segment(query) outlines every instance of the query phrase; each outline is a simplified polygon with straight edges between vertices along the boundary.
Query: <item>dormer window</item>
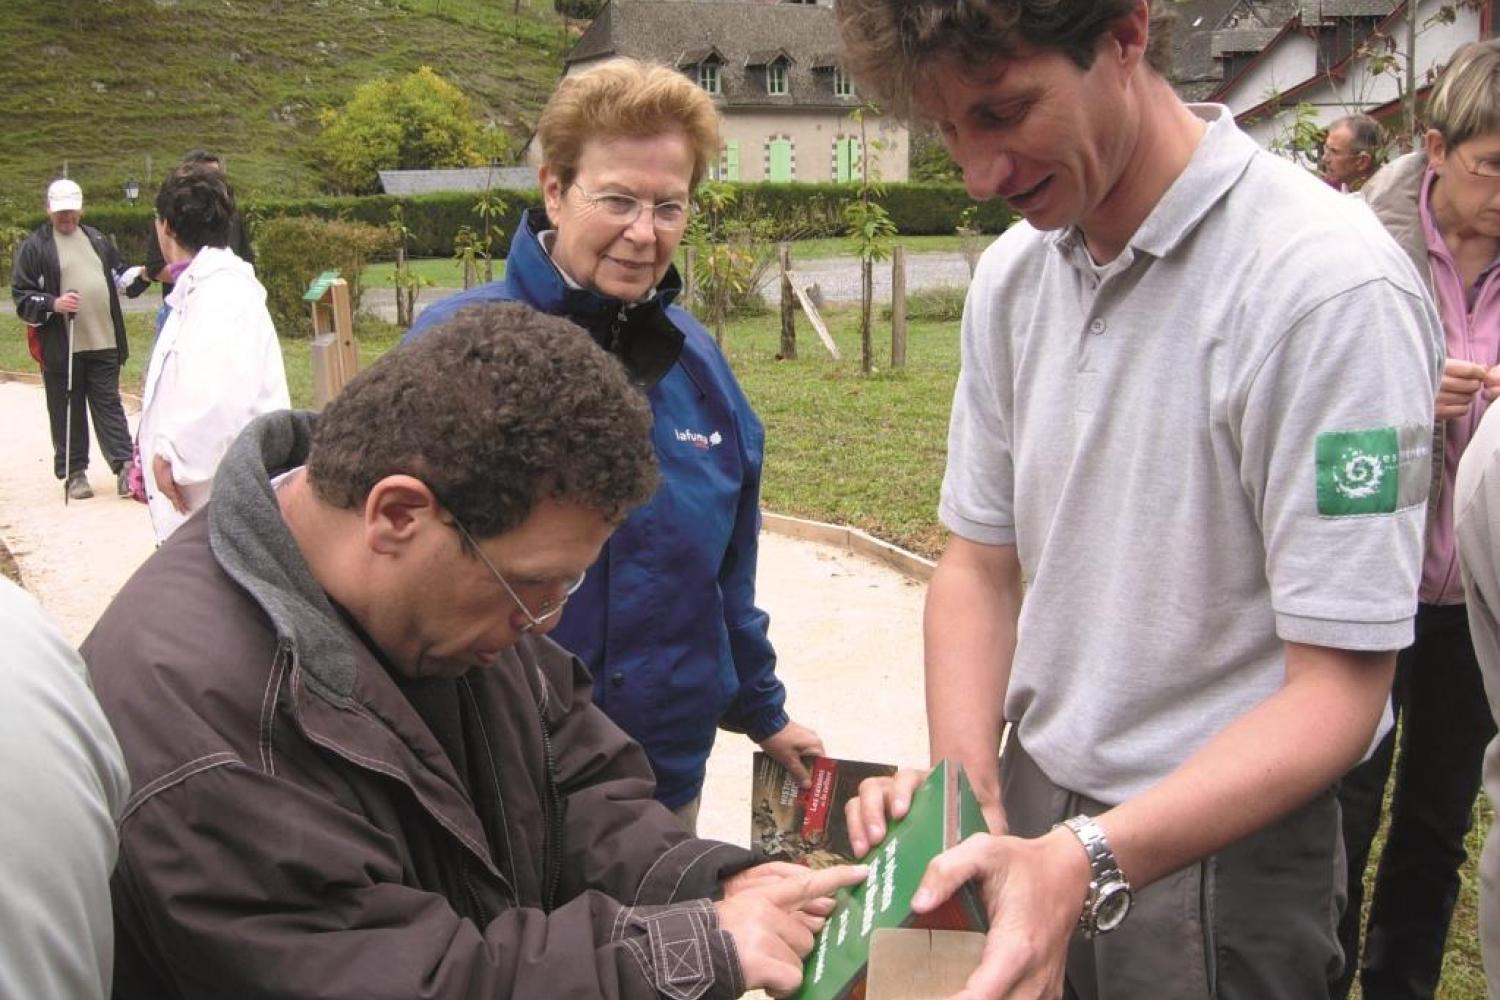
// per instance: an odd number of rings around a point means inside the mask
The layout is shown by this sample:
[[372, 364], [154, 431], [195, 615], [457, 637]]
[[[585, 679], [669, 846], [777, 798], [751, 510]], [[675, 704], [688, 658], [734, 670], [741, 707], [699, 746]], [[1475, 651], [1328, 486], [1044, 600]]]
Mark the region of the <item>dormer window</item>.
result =
[[716, 60], [708, 59], [699, 65], [698, 82], [704, 91], [712, 95], [718, 95], [722, 93], [721, 84], [720, 63]]
[[836, 97], [854, 97], [854, 89], [852, 80], [842, 68], [836, 67], [833, 73], [833, 89]]
[[768, 95], [779, 96], [788, 94], [787, 69], [786, 61], [778, 59], [766, 66], [766, 87]]

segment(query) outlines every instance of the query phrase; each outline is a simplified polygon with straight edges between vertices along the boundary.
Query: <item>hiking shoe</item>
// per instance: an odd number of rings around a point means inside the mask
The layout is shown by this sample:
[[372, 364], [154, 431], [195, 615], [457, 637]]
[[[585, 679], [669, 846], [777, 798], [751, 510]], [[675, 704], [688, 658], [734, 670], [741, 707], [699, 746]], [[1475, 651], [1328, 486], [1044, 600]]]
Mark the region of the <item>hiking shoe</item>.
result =
[[120, 497], [131, 497], [130, 479], [133, 468], [133, 462], [128, 461], [121, 466], [117, 476], [117, 495]]
[[92, 498], [94, 494], [84, 472], [74, 472], [67, 478], [66, 487], [67, 495], [69, 499], [83, 500]]

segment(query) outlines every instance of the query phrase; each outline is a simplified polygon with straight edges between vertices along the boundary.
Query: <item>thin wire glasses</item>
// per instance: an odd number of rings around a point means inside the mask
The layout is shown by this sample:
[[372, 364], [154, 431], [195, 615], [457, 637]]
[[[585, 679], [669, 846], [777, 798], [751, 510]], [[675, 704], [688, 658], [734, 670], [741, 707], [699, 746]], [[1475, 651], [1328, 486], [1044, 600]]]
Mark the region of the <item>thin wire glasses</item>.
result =
[[586, 571], [569, 584], [561, 598], [555, 601], [549, 598], [540, 605], [538, 614], [533, 614], [529, 607], [518, 595], [501, 573], [486, 556], [474, 538], [457, 517], [453, 515], [453, 523], [457, 531], [501, 585], [507, 594], [527, 619], [527, 624], [519, 631], [528, 632], [556, 618], [561, 612], [570, 597], [574, 595], [582, 585], [586, 576]]
[[613, 222], [627, 226], [633, 224], [645, 209], [651, 209], [653, 225], [656, 229], [672, 232], [684, 229], [690, 213], [690, 207], [686, 202], [674, 200], [658, 202], [649, 202], [631, 195], [615, 192], [591, 193], [575, 182], [573, 185], [584, 199], [600, 211]]
[[1451, 150], [1454, 156], [1469, 174], [1487, 180], [1495, 180], [1500, 179], [1500, 159], [1489, 157], [1478, 160], [1474, 166], [1470, 166], [1455, 146]]

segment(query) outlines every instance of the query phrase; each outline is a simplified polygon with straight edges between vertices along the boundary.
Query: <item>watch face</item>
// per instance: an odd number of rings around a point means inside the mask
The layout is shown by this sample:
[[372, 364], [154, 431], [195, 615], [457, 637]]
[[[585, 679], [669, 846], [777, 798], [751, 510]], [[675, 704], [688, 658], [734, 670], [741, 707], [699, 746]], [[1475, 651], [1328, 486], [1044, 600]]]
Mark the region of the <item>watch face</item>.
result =
[[1124, 921], [1131, 906], [1132, 899], [1130, 889], [1125, 884], [1115, 883], [1101, 888], [1099, 898], [1095, 906], [1095, 921], [1098, 931], [1102, 933], [1111, 931], [1119, 927]]

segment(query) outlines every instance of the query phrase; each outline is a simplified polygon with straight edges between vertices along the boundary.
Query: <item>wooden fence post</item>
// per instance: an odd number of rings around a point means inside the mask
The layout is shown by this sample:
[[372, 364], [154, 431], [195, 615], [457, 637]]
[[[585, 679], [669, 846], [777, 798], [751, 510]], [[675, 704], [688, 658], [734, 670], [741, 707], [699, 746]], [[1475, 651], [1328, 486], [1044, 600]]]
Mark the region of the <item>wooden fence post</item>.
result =
[[902, 245], [898, 245], [893, 248], [892, 261], [892, 326], [891, 367], [900, 368], [905, 367], [907, 348], [906, 271], [906, 248]]
[[778, 255], [780, 271], [780, 297], [781, 335], [780, 358], [784, 360], [795, 360], [797, 356], [795, 321], [796, 301], [790, 278], [791, 260], [791, 248], [789, 243], [783, 242], [778, 245]]

